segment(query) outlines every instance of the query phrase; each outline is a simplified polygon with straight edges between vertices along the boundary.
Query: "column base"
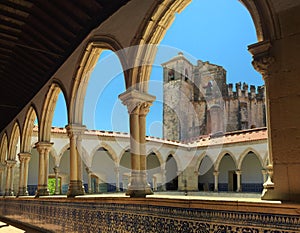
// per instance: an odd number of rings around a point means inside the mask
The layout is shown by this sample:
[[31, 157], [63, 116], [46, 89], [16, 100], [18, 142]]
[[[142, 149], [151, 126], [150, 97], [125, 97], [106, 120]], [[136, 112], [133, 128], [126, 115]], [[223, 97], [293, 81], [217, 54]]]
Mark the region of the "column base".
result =
[[139, 189], [134, 188], [136, 187], [129, 186], [126, 192], [126, 195], [131, 197], [132, 198], [143, 198], [147, 196], [145, 195], [152, 195], [153, 193], [153, 192], [150, 187], [145, 187], [144, 189], [140, 189], [140, 186]]
[[147, 182], [146, 175], [146, 173], [136, 171], [132, 171], [131, 174], [131, 181], [125, 194], [131, 197], [146, 197], [146, 195], [150, 195], [154, 193], [153, 192], [150, 186]]
[[21, 187], [23, 188], [20, 188], [18, 193], [17, 196], [17, 197], [22, 196], [28, 196], [29, 195], [28, 191], [26, 187]]
[[15, 196], [14, 191], [10, 189], [8, 190], [6, 190], [4, 194], [4, 198], [6, 196]]
[[41, 196], [49, 196], [50, 194], [48, 188], [42, 188], [40, 189], [39, 189], [36, 191], [35, 198], [37, 198]]
[[82, 181], [76, 180], [74, 181], [70, 181], [69, 188], [67, 193], [67, 197], [70, 198], [81, 195], [84, 195], [85, 193]]

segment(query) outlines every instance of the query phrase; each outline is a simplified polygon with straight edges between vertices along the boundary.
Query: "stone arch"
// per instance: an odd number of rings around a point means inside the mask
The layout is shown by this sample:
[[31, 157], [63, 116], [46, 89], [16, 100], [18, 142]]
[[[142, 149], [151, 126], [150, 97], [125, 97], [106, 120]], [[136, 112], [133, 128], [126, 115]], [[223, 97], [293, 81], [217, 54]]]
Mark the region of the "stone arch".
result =
[[[131, 42], [132, 45], [141, 45], [131, 51], [134, 57], [140, 57], [144, 59], [136, 59], [136, 62], [140, 62], [141, 60], [147, 64], [136, 64], [132, 66], [131, 75], [132, 77], [136, 77], [136, 80], [131, 80], [130, 86], [134, 87], [137, 84], [141, 84], [136, 88], [142, 91], [147, 91], [147, 87], [144, 83], [150, 79], [151, 65], [154, 59], [156, 51], [155, 47], [149, 46], [141, 46], [144, 45], [151, 45], [160, 43], [164, 36], [167, 30], [171, 25], [175, 17], [175, 13], [179, 13], [192, 1], [188, 0], [179, 0], [175, 1], [165, 0], [158, 3], [154, 3], [148, 13], [144, 20], [141, 24], [137, 34], [136, 34]], [[273, 38], [278, 37], [277, 31], [279, 31], [274, 21], [274, 17], [267, 3], [263, 2], [260, 2], [257, 8], [257, 4], [250, 0], [240, 0], [250, 14], [254, 23], [256, 30], [257, 38], [259, 42]]]
[[219, 169], [220, 163], [224, 156], [228, 154], [233, 159], [235, 166], [236, 169], [237, 167], [237, 163], [236, 158], [231, 154], [233, 153], [227, 150], [225, 150], [221, 152], [215, 162], [215, 170], [218, 171]]
[[237, 166], [236, 162], [234, 158], [231, 154], [227, 153], [222, 153], [222, 156], [217, 168], [216, 169], [219, 173], [219, 184], [218, 190], [221, 191], [233, 191], [237, 190], [237, 185], [238, 187], [237, 180], [237, 176], [236, 174]]
[[92, 161], [95, 154], [97, 150], [100, 150], [98, 149], [103, 148], [108, 151], [108, 152], [111, 156], [116, 166], [117, 165], [119, 164], [119, 159], [116, 153], [112, 147], [106, 143], [104, 142], [100, 142], [100, 145], [98, 145], [92, 150], [91, 155], [91, 161]]
[[163, 158], [161, 154], [157, 148], [153, 148], [155, 147], [151, 148], [147, 151], [146, 155], [147, 153], [147, 156], [152, 153], [156, 154], [156, 155], [158, 159], [160, 164], [162, 165], [164, 163]]
[[[167, 154], [166, 161], [165, 159], [164, 163], [166, 166], [167, 159], [169, 155], [173, 155], [172, 156], [175, 160], [177, 165], [178, 171], [182, 171], [182, 165], [180, 160], [177, 155], [174, 151], [169, 151], [169, 152], [165, 154]], [[164, 168], [166, 168], [165, 166]]]
[[120, 173], [118, 174], [120, 175], [121, 187], [120, 185], [121, 190], [126, 190], [128, 186], [129, 182], [130, 175], [131, 171], [131, 167], [130, 152], [130, 147], [128, 146], [122, 150], [122, 153], [120, 154], [119, 165], [119, 169]]
[[132, 69], [130, 71], [130, 75], [132, 78], [130, 81], [130, 87], [135, 88], [143, 92], [147, 92], [148, 87], [146, 82], [149, 80], [153, 62], [155, 58], [156, 52], [156, 46], [152, 46], [160, 43], [163, 38], [167, 30], [171, 25], [175, 17], [175, 13], [180, 13], [188, 4], [191, 0], [180, 0], [174, 1], [167, 0], [163, 1], [158, 3], [160, 4], [154, 3], [152, 6], [144, 20], [141, 24], [137, 34], [132, 38], [134, 38], [131, 42], [132, 45], [139, 45], [130, 51], [131, 57], [135, 57], [138, 58], [133, 61]]
[[30, 152], [31, 150], [31, 139], [33, 132], [34, 122], [37, 117], [37, 113], [35, 108], [33, 107], [35, 106], [30, 106], [27, 112], [25, 119], [22, 135], [21, 139], [22, 138], [20, 151], [23, 152]]
[[8, 147], [8, 137], [6, 131], [2, 136], [0, 147], [0, 162], [1, 164], [5, 164], [5, 160], [7, 159]]
[[208, 155], [204, 153], [204, 156], [200, 156], [202, 157], [197, 171], [198, 173], [198, 190], [203, 191], [213, 191], [214, 189], [214, 177], [213, 173], [215, 170], [214, 164], [212, 158]]
[[198, 172], [199, 171], [200, 165], [203, 158], [207, 155], [208, 156], [206, 153], [207, 152], [201, 152], [203, 153], [199, 153], [201, 154], [197, 156], [197, 159], [195, 165], [195, 170], [193, 171]]
[[70, 109], [68, 119], [70, 123], [83, 124], [83, 114], [84, 101], [88, 84], [89, 79], [92, 72], [100, 55], [103, 50], [110, 50], [116, 53], [120, 61], [124, 71], [125, 81], [126, 88], [128, 86], [127, 82], [128, 78], [127, 66], [124, 51], [122, 50], [123, 48], [119, 42], [115, 39], [111, 37], [105, 36], [98, 36], [89, 41], [84, 51], [83, 52], [79, 62], [79, 67], [75, 75], [74, 81], [72, 85], [72, 91], [70, 99]]
[[[180, 171], [178, 167], [178, 164], [175, 158], [172, 154], [169, 154], [166, 160], [165, 168], [166, 174], [166, 190], [178, 190], [178, 185], [179, 187], [178, 180], [178, 176], [179, 176], [178, 172]], [[175, 165], [175, 167], [172, 166]]]
[[158, 183], [160, 187], [161, 186], [163, 181], [162, 173], [161, 172], [162, 162], [161, 155], [159, 155], [159, 153], [156, 149], [152, 148], [147, 155], [147, 159], [146, 157], [147, 163], [147, 174], [148, 182], [151, 186], [153, 190], [157, 190], [158, 188]]
[[17, 150], [18, 141], [20, 138], [20, 128], [19, 123], [20, 122], [16, 121], [12, 129], [12, 131], [10, 137], [8, 149], [8, 160], [16, 160], [16, 156]]
[[[39, 137], [39, 141], [41, 141], [50, 142], [51, 136], [51, 131], [52, 121], [54, 114], [55, 108], [59, 93], [62, 92], [66, 101], [66, 103], [68, 103], [64, 90], [61, 85], [57, 82], [53, 82], [50, 87], [47, 93], [42, 110], [41, 118], [40, 120]], [[68, 107], [66, 106], [67, 107], [67, 111], [68, 111]]]
[[264, 163], [263, 159], [258, 152], [258, 151], [253, 148], [248, 148], [243, 152], [241, 154], [237, 162], [237, 169], [240, 170], [241, 170], [241, 168], [243, 161], [248, 154], [252, 152], [253, 153], [256, 155], [260, 162], [260, 163], [262, 167]]
[[252, 151], [248, 151], [248, 153], [244, 156], [241, 164], [239, 170], [241, 170], [241, 181], [242, 191], [245, 192], [262, 192], [264, 179], [262, 171], [263, 171], [263, 165], [259, 155]]

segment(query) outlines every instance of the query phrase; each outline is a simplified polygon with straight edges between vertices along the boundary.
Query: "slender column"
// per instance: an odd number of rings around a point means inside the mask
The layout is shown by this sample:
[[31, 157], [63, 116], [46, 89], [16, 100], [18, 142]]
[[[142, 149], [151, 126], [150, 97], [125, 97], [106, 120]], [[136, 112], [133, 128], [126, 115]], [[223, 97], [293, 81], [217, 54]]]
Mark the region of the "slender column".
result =
[[70, 180], [69, 189], [67, 195], [69, 197], [74, 197], [80, 195], [84, 195], [84, 189], [82, 180], [81, 163], [81, 158], [78, 151], [78, 142], [80, 139], [80, 135], [84, 133], [85, 127], [81, 125], [71, 124], [70, 124], [66, 127], [70, 141]]
[[56, 166], [53, 168], [55, 175], [55, 195], [59, 195], [60, 194], [59, 181], [59, 171], [60, 173], [59, 168], [60, 167]]
[[266, 169], [262, 169], [263, 181], [264, 184], [267, 180], [267, 174], [268, 174]]
[[[268, 40], [263, 42], [260, 42], [250, 46], [248, 48], [253, 57], [252, 66], [260, 73], [261, 73], [265, 82], [266, 103], [266, 116], [268, 131], [268, 136], [269, 158], [270, 163], [268, 166], [268, 170], [269, 176], [267, 180], [264, 184], [264, 189], [261, 198], [269, 200], [280, 198], [284, 199], [286, 198], [284, 194], [283, 195], [279, 194], [279, 195], [274, 192], [273, 173], [273, 139], [280, 140], [279, 137], [274, 136], [273, 129], [273, 125], [269, 122], [271, 122], [271, 113], [270, 109], [271, 105], [271, 95], [270, 97], [271, 92], [269, 91], [270, 85], [270, 67], [275, 63], [275, 59], [270, 54], [271, 44]], [[277, 118], [274, 113], [274, 118]], [[282, 142], [277, 143], [282, 145]], [[282, 122], [281, 120], [277, 122]], [[280, 136], [282, 135], [279, 133]]]
[[48, 184], [49, 164], [49, 153], [53, 144], [54, 143], [46, 142], [38, 142], [37, 144], [36, 142], [36, 147], [39, 154], [39, 166], [38, 187], [35, 198], [36, 197], [43, 196], [47, 196], [49, 195]]
[[116, 182], [116, 191], [119, 192], [120, 190], [120, 170], [119, 166], [116, 166], [115, 168]]
[[140, 139], [140, 167], [141, 177], [145, 191], [145, 195], [153, 194], [150, 184], [147, 181], [147, 169], [146, 158], [147, 154], [146, 149], [146, 116], [149, 112], [149, 109], [152, 103], [148, 102], [146, 102], [141, 104], [139, 114], [139, 123], [140, 135], [139, 133]]
[[145, 120], [143, 116], [140, 117], [142, 108], [142, 115], [146, 113], [144, 107], [148, 108], [155, 99], [155, 97], [145, 93], [140, 92], [136, 90], [128, 90], [119, 96], [123, 104], [127, 106], [129, 115], [130, 131], [130, 141], [131, 163], [131, 171], [130, 182], [127, 190], [126, 195], [130, 195], [130, 197], [144, 197], [149, 194], [152, 194], [152, 191], [149, 185], [147, 185], [147, 181], [145, 173], [146, 171], [145, 145]]
[[243, 173], [239, 170], [235, 171], [235, 172], [237, 176], [237, 188], [236, 192], [241, 192], [242, 191], [241, 186], [241, 173]]
[[92, 192], [92, 183], [91, 179], [93, 179], [91, 177], [92, 173], [90, 169], [87, 167], [86, 166], [86, 170], [88, 175], [88, 193], [91, 194]]
[[4, 194], [4, 190], [2, 189], [4, 188], [3, 183], [4, 183], [3, 181], [5, 169], [5, 164], [0, 163], [0, 195], [3, 195]]
[[214, 177], [214, 192], [218, 192], [218, 182], [219, 172], [218, 171], [214, 171], [213, 173]]
[[20, 163], [19, 188], [17, 197], [18, 196], [28, 196], [27, 184], [28, 182], [28, 170], [29, 162], [31, 157], [31, 153], [22, 152], [24, 153], [19, 153], [18, 155]]
[[7, 160], [6, 163], [7, 172], [6, 177], [6, 183], [5, 192], [4, 196], [14, 196], [13, 183], [13, 171], [15, 164], [16, 166], [16, 161], [14, 160]]
[[162, 183], [162, 191], [166, 191], [166, 170], [163, 168], [161, 168]]

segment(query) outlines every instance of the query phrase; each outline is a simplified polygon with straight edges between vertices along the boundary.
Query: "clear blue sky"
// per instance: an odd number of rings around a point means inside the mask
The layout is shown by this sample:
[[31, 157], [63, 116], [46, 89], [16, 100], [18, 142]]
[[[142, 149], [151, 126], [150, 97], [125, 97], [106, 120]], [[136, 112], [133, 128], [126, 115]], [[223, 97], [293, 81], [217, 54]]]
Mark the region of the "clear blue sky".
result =
[[[254, 26], [251, 18], [245, 7], [237, 0], [194, 0], [181, 14], [177, 14], [174, 22], [168, 30], [160, 45], [156, 60], [154, 63], [151, 78], [149, 93], [155, 95], [157, 99], [151, 108], [147, 118], [147, 135], [162, 137], [162, 70], [160, 64], [171, 58], [181, 51], [194, 63], [199, 59], [223, 66], [227, 71], [227, 83], [244, 82], [255, 85], [263, 85], [263, 81], [260, 75], [255, 71], [251, 65], [251, 56], [247, 50], [247, 46], [257, 41]], [[128, 132], [128, 116], [126, 108], [122, 105], [118, 99], [118, 95], [125, 91], [124, 81], [120, 64], [115, 55], [110, 52], [105, 52], [101, 56], [90, 79], [85, 102], [84, 117], [84, 124], [89, 128]], [[53, 125], [62, 127], [67, 124], [66, 109], [64, 99], [60, 94], [53, 121]]]

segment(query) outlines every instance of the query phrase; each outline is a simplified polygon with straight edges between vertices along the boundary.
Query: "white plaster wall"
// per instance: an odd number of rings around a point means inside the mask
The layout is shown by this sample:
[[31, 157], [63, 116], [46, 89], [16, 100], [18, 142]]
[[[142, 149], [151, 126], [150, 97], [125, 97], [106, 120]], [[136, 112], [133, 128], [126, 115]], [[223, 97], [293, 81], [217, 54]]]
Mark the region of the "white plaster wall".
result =
[[31, 151], [31, 158], [29, 162], [28, 179], [28, 185], [37, 185], [38, 183], [38, 177], [39, 159], [39, 155], [36, 149], [34, 147]]
[[108, 152], [106, 151], [99, 151], [99, 150], [94, 154], [93, 158], [92, 165], [90, 170], [97, 176], [101, 179], [102, 182], [109, 183], [116, 183], [115, 166], [115, 164], [112, 158]]
[[242, 183], [263, 183], [262, 167], [257, 157], [254, 153], [249, 153], [244, 159], [242, 164], [241, 171], [242, 171], [241, 178]]
[[222, 159], [220, 163], [219, 172], [219, 183], [228, 183], [228, 171], [235, 170], [236, 170], [233, 159], [228, 155], [225, 155]]

